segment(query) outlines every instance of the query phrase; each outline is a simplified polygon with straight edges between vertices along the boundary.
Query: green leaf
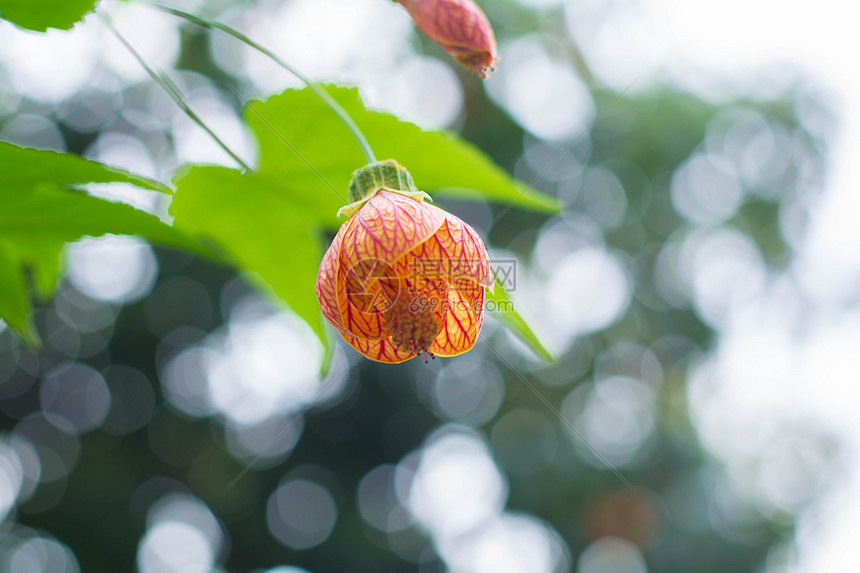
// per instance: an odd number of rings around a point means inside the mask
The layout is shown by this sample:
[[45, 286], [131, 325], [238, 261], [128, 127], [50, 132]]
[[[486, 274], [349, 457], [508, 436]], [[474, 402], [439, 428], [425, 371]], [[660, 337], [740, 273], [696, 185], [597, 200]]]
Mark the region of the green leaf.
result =
[[88, 183], [124, 182], [162, 191], [170, 189], [151, 180], [74, 156], [47, 151], [20, 148], [0, 141], [0, 277], [0, 316], [32, 346], [39, 342], [32, 322], [32, 309], [26, 276], [31, 278], [35, 295], [43, 300], [51, 296], [62, 273], [62, 250], [67, 243], [84, 237], [111, 234], [139, 235], [154, 243], [211, 256], [210, 252], [154, 216], [127, 205], [96, 198], [74, 188]]
[[261, 175], [244, 175], [232, 169], [217, 167], [194, 167], [178, 176], [175, 181], [178, 190], [170, 209], [175, 225], [186, 233], [213, 241], [227, 254], [227, 258], [237, 267], [251, 272], [252, 280], [265, 291], [287, 303], [293, 311], [310, 325], [321, 339], [325, 340], [322, 317], [320, 313], [314, 287], [318, 268], [324, 248], [321, 234], [312, 217], [313, 205], [297, 205], [294, 201], [289, 179]]
[[[238, 268], [251, 273], [258, 285], [287, 304], [295, 313], [309, 323], [330, 352], [314, 287], [319, 264], [326, 245], [323, 233], [342, 224], [334, 217], [338, 209], [348, 203], [348, 185], [354, 171], [367, 163], [359, 147], [339, 118], [310, 90], [288, 90], [263, 102], [252, 101], [244, 114], [259, 143], [260, 159], [258, 168], [252, 174], [215, 166], [190, 166], [175, 178], [176, 193], [170, 210], [176, 227], [195, 237], [215, 243]], [[409, 170], [420, 188], [458, 197], [487, 199], [507, 203], [517, 200], [517, 206], [547, 211], [558, 210], [556, 200], [526, 189], [523, 184], [514, 180], [475, 147], [448, 133], [425, 131], [394, 116], [365, 109], [355, 89], [327, 87], [328, 92], [348, 111], [369, 140], [379, 159], [394, 158]]]
[[[326, 86], [327, 90], [353, 118], [369, 141], [378, 159], [395, 159], [410, 171], [419, 189], [443, 196], [468, 199], [478, 198], [508, 204], [515, 201], [517, 207], [556, 213], [561, 207], [555, 199], [526, 188], [525, 184], [515, 180], [476, 147], [446, 132], [422, 130], [414, 124], [402, 121], [390, 114], [367, 110], [359, 98], [357, 89]], [[301, 179], [301, 197], [313, 197], [330, 211], [321, 214], [331, 225], [334, 212], [346, 203], [347, 188], [353, 171], [367, 163], [359, 148], [343, 124], [311, 90], [286, 90], [264, 102], [253, 102], [245, 115], [260, 144], [260, 172]]]
[[509, 329], [537, 355], [547, 363], [554, 361], [552, 355], [543, 345], [524, 319], [516, 311], [513, 302], [498, 278], [495, 283], [493, 292], [487, 291], [487, 308], [491, 315]]
[[27, 344], [35, 347], [38, 343], [38, 339], [33, 322], [32, 314], [27, 293], [27, 287], [24, 275], [20, 270], [22, 263], [19, 255], [14, 248], [5, 241], [0, 238], [0, 316], [6, 323], [20, 334]]
[[[50, 297], [61, 274], [61, 252], [66, 244], [86, 236], [99, 236], [107, 234], [139, 235], [156, 244], [184, 249], [200, 254], [206, 253], [198, 245], [154, 216], [124, 204], [107, 201], [72, 190], [65, 190], [49, 183], [29, 187], [0, 187], [0, 202], [4, 207], [0, 214], [0, 240], [3, 244], [4, 253], [0, 259], [0, 276], [18, 285], [24, 284], [25, 269], [30, 271], [36, 295], [43, 300]], [[30, 343], [36, 340], [30, 317], [32, 309], [25, 289], [16, 288], [0, 292], [0, 315]]]
[[168, 187], [151, 179], [107, 166], [78, 156], [51, 151], [19, 147], [9, 143], [0, 141], [0, 188], [31, 185], [42, 181], [63, 186], [70, 186], [91, 183], [106, 183], [119, 182], [132, 184], [142, 188], [168, 193], [173, 193]]
[[86, 15], [94, 10], [98, 0], [0, 0], [0, 17], [9, 21], [23, 28], [43, 32], [49, 28], [70, 29]]

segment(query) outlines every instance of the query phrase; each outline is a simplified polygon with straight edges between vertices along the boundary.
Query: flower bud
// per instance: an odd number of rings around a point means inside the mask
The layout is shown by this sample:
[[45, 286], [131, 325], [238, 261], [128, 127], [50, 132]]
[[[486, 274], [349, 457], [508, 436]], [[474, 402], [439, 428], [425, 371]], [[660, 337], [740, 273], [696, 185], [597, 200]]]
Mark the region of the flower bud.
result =
[[467, 224], [455, 216], [425, 202], [426, 194], [418, 190], [407, 170], [392, 159], [368, 165], [356, 171], [350, 186], [350, 198], [353, 202], [342, 210], [350, 218], [341, 226], [321, 263], [315, 287], [322, 313], [350, 345], [371, 360], [388, 363], [399, 363], [421, 355], [449, 357], [461, 354], [474, 347], [483, 322], [486, 289], [492, 290], [493, 275], [486, 249], [479, 235]]
[[495, 36], [487, 17], [473, 0], [398, 0], [410, 14], [416, 26], [448, 52], [464, 67], [470, 70], [480, 78], [486, 78], [488, 70], [494, 70], [493, 64], [498, 59]]

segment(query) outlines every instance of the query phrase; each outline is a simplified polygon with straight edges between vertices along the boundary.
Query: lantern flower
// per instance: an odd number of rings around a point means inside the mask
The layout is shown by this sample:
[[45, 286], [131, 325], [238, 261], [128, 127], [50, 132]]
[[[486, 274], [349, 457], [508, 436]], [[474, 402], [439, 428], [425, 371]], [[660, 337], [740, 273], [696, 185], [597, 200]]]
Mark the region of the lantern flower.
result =
[[430, 197], [417, 189], [409, 173], [393, 159], [368, 165], [355, 172], [349, 190], [351, 203], [338, 212], [350, 216], [339, 230], [321, 263], [316, 284], [316, 291], [323, 314], [349, 344], [369, 359], [387, 363], [399, 363], [417, 356], [456, 356], [474, 347], [482, 325], [485, 289], [494, 283], [486, 249], [478, 234], [459, 218], [425, 202]]
[[498, 59], [496, 42], [493, 30], [485, 14], [473, 0], [397, 0], [409, 12], [417, 27], [453, 56], [461, 65], [481, 78], [486, 78], [488, 70], [494, 70], [493, 64]]

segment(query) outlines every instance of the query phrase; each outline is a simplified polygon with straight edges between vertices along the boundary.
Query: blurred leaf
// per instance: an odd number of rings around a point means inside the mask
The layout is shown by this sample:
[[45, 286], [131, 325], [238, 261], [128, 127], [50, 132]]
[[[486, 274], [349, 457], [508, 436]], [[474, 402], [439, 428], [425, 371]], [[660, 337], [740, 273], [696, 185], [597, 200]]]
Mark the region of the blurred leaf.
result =
[[0, 17], [9, 21], [23, 28], [43, 32], [49, 28], [70, 29], [87, 14], [94, 10], [98, 0], [0, 0]]
[[154, 216], [127, 205], [97, 198], [76, 190], [62, 188], [92, 182], [128, 182], [151, 189], [168, 190], [164, 186], [147, 179], [74, 156], [17, 147], [7, 143], [0, 144], [0, 240], [0, 316], [31, 345], [39, 343], [32, 321], [32, 308], [27, 290], [26, 271], [30, 273], [35, 293], [41, 300], [51, 296], [61, 274], [61, 252], [66, 243], [88, 236], [111, 234], [140, 235], [155, 243], [189, 250], [198, 254], [208, 254], [201, 247]]
[[0, 188], [28, 185], [38, 182], [45, 182], [65, 186], [89, 183], [110, 183], [117, 182], [134, 184], [139, 187], [166, 193], [172, 192], [169, 188], [159, 182], [74, 155], [60, 153], [48, 150], [40, 150], [20, 147], [0, 140]]
[[494, 307], [491, 315], [509, 329], [537, 355], [543, 360], [548, 363], [554, 360], [552, 355], [543, 345], [524, 319], [515, 310], [512, 300], [500, 281], [496, 279], [493, 292], [488, 289], [486, 293], [488, 303], [492, 302]]
[[[260, 162], [257, 172], [245, 174], [232, 169], [210, 166], [190, 166], [175, 178], [177, 192], [170, 210], [177, 227], [193, 235], [216, 243], [238, 267], [254, 274], [257, 283], [282, 300], [311, 326], [330, 351], [314, 287], [321, 256], [326, 246], [321, 236], [325, 227], [337, 229], [336, 211], [348, 202], [347, 191], [353, 171], [366, 163], [360, 149], [339, 119], [309, 90], [288, 90], [263, 102], [252, 102], [245, 115], [259, 142]], [[516, 205], [549, 212], [558, 208], [555, 200], [532, 191], [523, 192], [526, 186], [514, 180], [475, 147], [446, 133], [424, 131], [391, 115], [365, 110], [356, 89], [327, 88], [353, 117], [381, 158], [395, 158], [407, 167], [421, 188], [438, 190], [452, 196], [507, 201], [519, 200]]]

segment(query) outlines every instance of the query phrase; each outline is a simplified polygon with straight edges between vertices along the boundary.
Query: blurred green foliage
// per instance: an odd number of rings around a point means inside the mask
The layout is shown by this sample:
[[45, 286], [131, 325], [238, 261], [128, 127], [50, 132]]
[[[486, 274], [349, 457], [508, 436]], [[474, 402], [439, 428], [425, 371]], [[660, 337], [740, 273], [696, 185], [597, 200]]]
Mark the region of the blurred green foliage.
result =
[[3, 206], [0, 216], [0, 280], [0, 316], [31, 345], [38, 345], [39, 338], [32, 321], [32, 312], [26, 274], [31, 275], [35, 294], [44, 301], [50, 298], [61, 276], [61, 252], [66, 244], [86, 236], [100, 236], [106, 234], [141, 235], [154, 243], [188, 249], [192, 252], [204, 253], [195, 243], [154, 216], [125, 205], [96, 198], [73, 189], [91, 183], [123, 182], [162, 192], [170, 191], [163, 184], [74, 156], [48, 151], [20, 148], [0, 141], [0, 202]]

